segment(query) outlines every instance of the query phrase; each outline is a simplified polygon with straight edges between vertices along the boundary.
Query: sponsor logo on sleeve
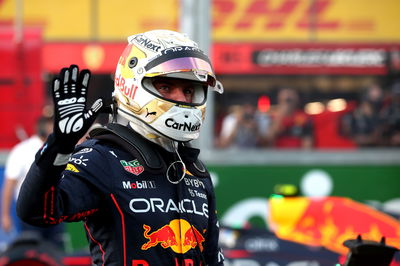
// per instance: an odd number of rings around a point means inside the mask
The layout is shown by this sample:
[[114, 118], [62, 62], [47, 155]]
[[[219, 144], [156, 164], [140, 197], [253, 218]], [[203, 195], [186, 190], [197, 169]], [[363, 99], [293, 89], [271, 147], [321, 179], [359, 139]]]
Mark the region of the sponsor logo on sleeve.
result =
[[93, 148], [84, 148], [75, 153], [75, 155], [80, 154], [84, 154], [89, 153], [93, 151]]
[[78, 173], [79, 171], [73, 164], [69, 163], [68, 163], [65, 169], [65, 170]]
[[90, 159], [85, 158], [81, 155], [79, 158], [73, 157], [70, 158], [69, 161], [70, 162], [74, 163], [76, 165], [80, 165], [87, 166], [86, 162], [87, 163], [89, 160]]

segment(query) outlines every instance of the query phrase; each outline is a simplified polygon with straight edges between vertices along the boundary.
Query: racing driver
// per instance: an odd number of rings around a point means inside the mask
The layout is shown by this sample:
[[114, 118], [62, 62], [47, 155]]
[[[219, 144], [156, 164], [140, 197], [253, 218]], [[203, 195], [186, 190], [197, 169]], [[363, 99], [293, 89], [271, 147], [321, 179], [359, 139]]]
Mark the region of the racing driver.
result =
[[63, 222], [83, 221], [89, 243], [93, 265], [223, 265], [223, 256], [218, 246], [219, 229], [216, 213], [216, 205], [212, 182], [208, 171], [198, 158], [199, 150], [190, 146], [190, 141], [198, 138], [204, 118], [208, 90], [222, 92], [222, 85], [217, 81], [209, 59], [198, 47], [196, 43], [183, 34], [167, 30], [154, 30], [128, 37], [127, 46], [119, 59], [115, 74], [112, 110], [109, 124], [90, 130], [88, 140], [76, 146], [77, 141], [84, 136], [94, 121], [98, 113], [105, 109], [103, 99], [97, 99], [90, 108], [86, 108], [87, 94], [90, 75], [89, 69], [80, 71], [76, 65], [62, 69], [59, 77], [54, 80], [52, 90], [55, 112], [55, 122], [53, 132], [39, 151], [24, 182], [17, 203], [17, 213], [24, 221], [34, 225], [49, 226]]

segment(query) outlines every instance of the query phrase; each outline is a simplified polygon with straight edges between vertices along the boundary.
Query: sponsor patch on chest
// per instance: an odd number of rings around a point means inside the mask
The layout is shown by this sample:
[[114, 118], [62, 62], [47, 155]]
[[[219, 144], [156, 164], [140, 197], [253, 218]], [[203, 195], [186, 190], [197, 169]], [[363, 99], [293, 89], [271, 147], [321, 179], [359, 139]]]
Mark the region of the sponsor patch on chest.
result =
[[141, 165], [137, 159], [130, 161], [120, 160], [121, 165], [124, 167], [125, 171], [126, 171], [133, 174], [137, 176], [143, 172], [144, 171], [144, 167]]

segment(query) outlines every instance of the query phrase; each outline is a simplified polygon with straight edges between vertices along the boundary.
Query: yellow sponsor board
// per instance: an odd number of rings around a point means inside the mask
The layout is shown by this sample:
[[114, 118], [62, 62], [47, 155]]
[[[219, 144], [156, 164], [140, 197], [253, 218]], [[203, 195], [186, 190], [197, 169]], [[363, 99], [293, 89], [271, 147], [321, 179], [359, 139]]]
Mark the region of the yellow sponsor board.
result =
[[[133, 34], [156, 28], [177, 29], [179, 13], [179, 0], [149, 0], [145, 1], [139, 0], [57, 0], [20, 0], [23, 6], [23, 10], [24, 20], [26, 24], [37, 24], [43, 26], [45, 39], [50, 41], [59, 40], [80, 40], [125, 41], [126, 37]], [[15, 19], [16, 0], [0, 0], [0, 22], [5, 21], [11, 22]]]
[[217, 41], [268, 41], [285, 40], [306, 41], [310, 40], [329, 41], [400, 41], [400, 20], [398, 14], [400, 7], [400, 1], [395, 0], [292, 0], [213, 0], [213, 39]]
[[[214, 41], [306, 41], [310, 40], [325, 41], [400, 41], [400, 20], [398, 14], [400, 7], [400, 0], [223, 0], [211, 0], [212, 6], [212, 37]], [[178, 29], [179, 22], [180, 0], [150, 0], [146, 1], [136, 0], [61, 0], [57, 1], [49, 0], [20, 0], [23, 5], [24, 21], [28, 24], [38, 24], [43, 26], [45, 40], [81, 40], [122, 41], [128, 35], [156, 28]], [[13, 21], [15, 16], [16, 0], [0, 0], [0, 22]]]

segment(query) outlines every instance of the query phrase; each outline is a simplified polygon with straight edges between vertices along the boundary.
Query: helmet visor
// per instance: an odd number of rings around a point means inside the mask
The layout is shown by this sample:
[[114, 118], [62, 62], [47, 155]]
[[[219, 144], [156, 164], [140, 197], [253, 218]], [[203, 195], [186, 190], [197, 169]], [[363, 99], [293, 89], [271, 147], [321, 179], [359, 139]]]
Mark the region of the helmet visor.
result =
[[212, 66], [207, 56], [199, 51], [195, 50], [191, 47], [185, 49], [185, 47], [177, 47], [174, 49], [166, 50], [159, 56], [150, 61], [145, 67], [146, 75], [144, 76], [151, 77], [163, 75], [173, 76], [179, 78], [189, 79], [207, 83], [209, 86], [214, 87], [216, 83], [216, 80]]
[[207, 84], [202, 82], [184, 79], [174, 78], [167, 76], [158, 76], [150, 78], [144, 78], [142, 84], [144, 89], [160, 98], [174, 103], [191, 106], [197, 106], [202, 105], [206, 102], [207, 92]]

